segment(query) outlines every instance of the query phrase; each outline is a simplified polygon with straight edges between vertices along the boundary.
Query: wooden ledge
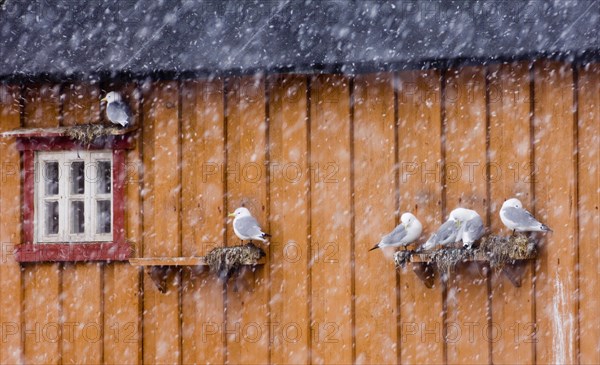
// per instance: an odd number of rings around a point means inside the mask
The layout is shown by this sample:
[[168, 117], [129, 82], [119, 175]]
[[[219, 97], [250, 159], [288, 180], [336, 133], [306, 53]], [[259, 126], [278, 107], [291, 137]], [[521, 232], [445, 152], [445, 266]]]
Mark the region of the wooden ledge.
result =
[[[521, 279], [526, 267], [525, 262], [536, 259], [537, 253], [535, 246], [535, 242], [528, 237], [523, 235], [506, 237], [490, 236], [483, 237], [478, 248], [468, 250], [463, 248], [449, 247], [426, 252], [420, 252], [404, 250], [397, 251], [394, 256], [395, 263], [397, 268], [410, 264], [417, 277], [429, 288], [433, 287], [436, 275], [451, 273], [457, 265], [472, 262], [487, 265], [491, 268], [501, 271], [511, 282], [516, 287], [521, 287]], [[443, 279], [446, 275], [441, 275]]]
[[113, 125], [95, 124], [83, 124], [79, 125], [45, 128], [21, 128], [0, 133], [0, 137], [22, 137], [26, 138], [37, 137], [63, 137], [67, 136], [69, 131], [87, 126], [103, 126], [107, 132], [107, 134], [116, 136], [121, 135], [125, 135], [130, 132], [137, 130], [138, 128], [136, 125], [125, 128], [120, 128]]
[[[209, 267], [204, 257], [197, 256], [195, 257], [169, 257], [133, 258], [129, 259], [130, 264], [134, 266], [144, 267], [146, 272], [150, 277], [160, 292], [164, 294], [167, 290], [167, 281], [170, 273], [177, 269], [187, 267], [191, 268], [196, 267]], [[241, 264], [251, 266], [263, 265], [267, 262], [264, 257], [258, 260], [244, 262]]]
[[[149, 258], [130, 258], [129, 261], [131, 265], [136, 266], [140, 266], [144, 267], [151, 266], [205, 266], [209, 265], [206, 262], [205, 257], [201, 256], [197, 256], [195, 257], [175, 257], [167, 258], [163, 257]], [[242, 263], [245, 265], [260, 265], [266, 262], [265, 258], [262, 258], [257, 261], [249, 261]]]

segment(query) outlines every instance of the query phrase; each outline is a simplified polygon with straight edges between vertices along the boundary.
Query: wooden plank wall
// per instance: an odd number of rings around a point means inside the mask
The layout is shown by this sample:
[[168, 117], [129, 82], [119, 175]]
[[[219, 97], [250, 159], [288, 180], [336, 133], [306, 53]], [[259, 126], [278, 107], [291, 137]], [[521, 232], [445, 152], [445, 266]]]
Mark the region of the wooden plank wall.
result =
[[[599, 363], [600, 327], [598, 320], [600, 281], [600, 67], [545, 60], [531, 62], [351, 75], [259, 75], [130, 84], [90, 81], [60, 84], [0, 84], [0, 130], [80, 124], [105, 119], [97, 98], [107, 90], [122, 90], [140, 125], [135, 149], [127, 152], [126, 231], [136, 255], [169, 257], [203, 255], [213, 247], [238, 244], [226, 214], [244, 204], [273, 237], [267, 251], [267, 264], [255, 270], [245, 270], [225, 284], [199, 268], [169, 271], [166, 293], [161, 293], [143, 271], [126, 263], [48, 263], [19, 265], [12, 257], [12, 247], [20, 241], [20, 160], [12, 139], [1, 140], [0, 229], [3, 256], [0, 265], [0, 363], [377, 363]], [[523, 265], [523, 285], [517, 289], [503, 276], [482, 265], [462, 266], [428, 290], [409, 268], [394, 270], [391, 249], [366, 252], [397, 224], [401, 213], [412, 210], [424, 225], [423, 242], [457, 205], [479, 210], [490, 231], [508, 234], [497, 216], [503, 200], [517, 195], [525, 206], [555, 231], [538, 235], [542, 251], [537, 261]]]

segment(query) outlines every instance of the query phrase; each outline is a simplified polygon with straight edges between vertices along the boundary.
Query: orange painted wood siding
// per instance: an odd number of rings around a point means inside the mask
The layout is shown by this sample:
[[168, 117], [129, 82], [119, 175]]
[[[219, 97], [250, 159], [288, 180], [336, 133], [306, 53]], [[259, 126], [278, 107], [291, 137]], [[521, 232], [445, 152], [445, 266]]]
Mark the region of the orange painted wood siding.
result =
[[[238, 273], [226, 285], [201, 267], [168, 271], [167, 293], [161, 293], [143, 270], [126, 263], [43, 263], [18, 265], [12, 256], [12, 248], [20, 242], [20, 159], [12, 138], [0, 140], [0, 235], [3, 257], [0, 263], [1, 363], [353, 363], [599, 363], [600, 331], [598, 306], [600, 247], [600, 115], [599, 66], [540, 60], [527, 62], [351, 75], [325, 74], [252, 75], [142, 83], [0, 84], [0, 130], [80, 124], [105, 119], [98, 99], [107, 90], [122, 89], [141, 127], [135, 132], [136, 148], [127, 152], [126, 234], [136, 256], [157, 257], [205, 255], [212, 247], [238, 245], [227, 213], [242, 205], [248, 207], [266, 231], [272, 234], [265, 265]], [[423, 222], [423, 243], [457, 205], [478, 210], [490, 231], [508, 235], [497, 214], [504, 200], [514, 196], [555, 232], [535, 235], [540, 243], [540, 258], [522, 266], [522, 287], [516, 288], [503, 276], [482, 265], [461, 266], [442, 283], [438, 275], [432, 289], [427, 289], [409, 267], [395, 271], [391, 249], [367, 251], [395, 226], [403, 212], [411, 211]]]

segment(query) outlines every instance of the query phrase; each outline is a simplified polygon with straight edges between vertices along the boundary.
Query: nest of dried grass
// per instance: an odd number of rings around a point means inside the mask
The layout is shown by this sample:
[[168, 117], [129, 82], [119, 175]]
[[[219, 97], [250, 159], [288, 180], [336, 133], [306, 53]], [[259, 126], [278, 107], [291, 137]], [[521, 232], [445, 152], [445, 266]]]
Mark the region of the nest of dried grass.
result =
[[526, 236], [519, 233], [518, 235], [506, 237], [494, 236], [487, 236], [482, 239], [478, 249], [489, 260], [491, 268], [501, 269], [506, 263], [514, 263], [515, 260], [534, 258], [537, 252], [535, 242], [531, 240]]
[[217, 274], [219, 278], [227, 280], [229, 277], [243, 265], [255, 264], [260, 259], [265, 256], [265, 252], [260, 248], [251, 243], [242, 246], [222, 247], [212, 249], [205, 257], [206, 264], [209, 266], [211, 272]]
[[405, 250], [399, 250], [401, 251], [397, 251], [394, 255], [394, 260], [396, 268], [402, 268], [409, 262], [411, 257], [414, 252], [415, 251]]
[[117, 127], [109, 126], [109, 127], [99, 124], [87, 124], [85, 125], [78, 125], [67, 128], [65, 132], [65, 135], [72, 139], [80, 142], [85, 145], [91, 145], [96, 138], [106, 136], [113, 135], [119, 132], [121, 130]]
[[[512, 264], [517, 260], [521, 260], [534, 258], [537, 254], [536, 249], [535, 242], [524, 235], [518, 233], [518, 235], [506, 237], [496, 236], [487, 236], [482, 238], [478, 247], [474, 249], [456, 248], [445, 248], [426, 253], [419, 253], [421, 257], [425, 256], [425, 261], [429, 262], [435, 265], [440, 273], [448, 273], [453, 272], [457, 264], [468, 261], [488, 261], [492, 269], [500, 269], [508, 263]], [[404, 267], [410, 260], [415, 251], [397, 251], [394, 257], [396, 267]]]

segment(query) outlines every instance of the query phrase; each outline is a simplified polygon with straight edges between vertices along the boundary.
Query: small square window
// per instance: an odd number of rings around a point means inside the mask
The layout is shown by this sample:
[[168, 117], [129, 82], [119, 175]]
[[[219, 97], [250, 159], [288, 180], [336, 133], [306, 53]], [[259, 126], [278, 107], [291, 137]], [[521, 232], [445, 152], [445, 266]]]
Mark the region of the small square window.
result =
[[58, 136], [55, 128], [44, 131], [34, 130], [23, 130], [17, 134], [17, 148], [22, 154], [22, 241], [16, 250], [16, 259], [20, 262], [37, 262], [120, 261], [127, 260], [132, 253], [131, 246], [126, 240], [125, 211], [126, 150], [133, 148], [135, 141], [130, 135], [112, 135], [105, 138], [98, 138], [89, 144], [84, 144], [66, 135], [67, 126]]
[[38, 180], [35, 185], [35, 213], [34, 227], [36, 244], [53, 243], [71, 243], [104, 242], [113, 241], [112, 222], [113, 198], [112, 194], [113, 176], [112, 151], [66, 151], [56, 152], [36, 151], [35, 175]]

